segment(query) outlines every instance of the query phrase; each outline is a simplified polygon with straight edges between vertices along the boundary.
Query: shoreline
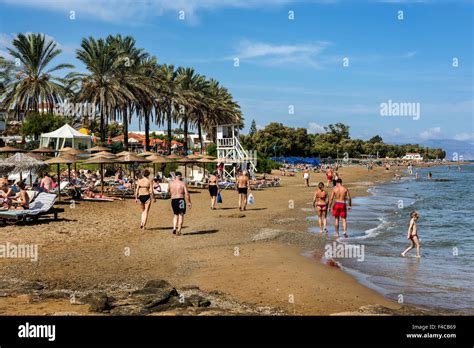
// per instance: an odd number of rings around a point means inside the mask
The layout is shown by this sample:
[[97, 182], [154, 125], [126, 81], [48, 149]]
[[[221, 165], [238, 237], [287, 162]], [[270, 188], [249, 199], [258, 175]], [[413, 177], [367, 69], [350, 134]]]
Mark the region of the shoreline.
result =
[[[178, 289], [197, 288], [203, 293], [219, 296], [222, 301], [227, 300], [241, 304], [242, 308], [258, 308], [237, 313], [264, 315], [333, 315], [340, 313], [358, 314], [361, 307], [373, 306], [369, 315], [385, 314], [388, 309], [395, 314], [427, 314], [424, 310], [396, 303], [360, 283], [352, 275], [300, 254], [305, 249], [323, 250], [324, 242], [319, 236], [307, 232], [311, 222], [306, 220], [316, 183], [325, 175], [311, 173], [312, 187], [306, 188], [301, 177], [282, 177], [282, 187], [253, 191], [257, 203], [241, 214], [236, 208], [237, 199], [235, 191], [223, 191], [224, 202], [217, 211], [209, 211], [207, 190], [192, 190], [193, 209], [185, 216], [185, 237], [173, 238], [170, 231], [170, 202], [160, 200], [151, 212], [149, 230], [143, 231], [130, 225], [116, 224], [123, 221], [138, 222], [138, 209], [131, 200], [101, 204], [79, 202], [76, 209], [67, 210], [63, 221], [38, 224], [37, 229], [32, 231], [31, 225], [9, 226], [0, 229], [0, 238], [9, 241], [20, 241], [40, 244], [40, 259], [37, 265], [28, 264], [23, 260], [0, 259], [0, 265], [4, 270], [3, 280], [15, 280], [44, 283], [44, 289], [35, 291], [50, 291], [81, 292], [137, 289], [150, 279], [166, 279]], [[17, 289], [17, 298], [6, 294], [0, 297], [0, 315], [32, 314], [37, 315], [50, 315], [65, 311], [74, 315], [88, 315], [87, 305], [70, 304], [68, 300], [61, 299], [33, 301], [34, 293], [20, 294]], [[355, 197], [367, 195], [367, 188], [390, 179], [394, 173], [380, 168], [369, 173], [365, 168], [351, 166], [340, 169], [341, 176]], [[90, 208], [103, 210], [104, 219], [90, 215]], [[124, 247], [132, 251], [129, 256], [123, 256]], [[218, 311], [217, 315], [225, 315], [225, 311]], [[372, 175], [369, 182], [366, 174]], [[260, 307], [269, 309], [259, 311]]]

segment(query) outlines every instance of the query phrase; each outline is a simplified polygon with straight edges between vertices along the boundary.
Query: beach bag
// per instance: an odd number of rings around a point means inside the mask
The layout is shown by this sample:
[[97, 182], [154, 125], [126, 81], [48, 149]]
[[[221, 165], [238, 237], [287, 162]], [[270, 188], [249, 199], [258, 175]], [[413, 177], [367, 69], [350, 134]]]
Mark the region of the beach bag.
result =
[[222, 203], [223, 202], [222, 197], [220, 192], [218, 192], [217, 199], [217, 203]]
[[250, 193], [248, 196], [247, 203], [250, 205], [254, 204], [254, 198], [253, 194]]

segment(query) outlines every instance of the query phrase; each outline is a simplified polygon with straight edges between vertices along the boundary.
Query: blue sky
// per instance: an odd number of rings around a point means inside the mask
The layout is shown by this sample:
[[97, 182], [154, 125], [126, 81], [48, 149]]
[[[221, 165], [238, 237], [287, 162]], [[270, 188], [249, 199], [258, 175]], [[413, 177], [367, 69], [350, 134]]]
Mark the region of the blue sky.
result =
[[[378, 133], [387, 141], [418, 141], [440, 139], [474, 140], [473, 101], [473, 1], [433, 0], [420, 1], [396, 0], [311, 1], [271, 0], [107, 0], [0, 0], [0, 54], [4, 55], [16, 32], [39, 32], [47, 34], [60, 44], [63, 54], [55, 61], [73, 63], [79, 71], [85, 69], [75, 57], [75, 51], [85, 36], [103, 37], [109, 34], [132, 35], [138, 45], [157, 57], [159, 62], [183, 66], [192, 66], [200, 73], [218, 80], [227, 87], [242, 107], [247, 129], [253, 118], [260, 127], [276, 120], [290, 126], [306, 127], [311, 133], [330, 123], [343, 122], [351, 126], [351, 136], [365, 139]], [[381, 117], [380, 104], [387, 101], [420, 103], [421, 113], [418, 120], [408, 117]], [[343, 67], [343, 58], [349, 58], [349, 67]], [[453, 68], [453, 58], [458, 58], [459, 66]], [[240, 58], [239, 66], [234, 68], [234, 58]], [[70, 11], [75, 11], [75, 20], [70, 20]], [[294, 11], [294, 20], [289, 19], [289, 11]], [[179, 19], [180, 11], [184, 11], [184, 20]], [[138, 122], [134, 122], [131, 129], [138, 129]], [[403, 20], [399, 20], [399, 11], [403, 11]], [[288, 113], [293, 106], [294, 114]]]

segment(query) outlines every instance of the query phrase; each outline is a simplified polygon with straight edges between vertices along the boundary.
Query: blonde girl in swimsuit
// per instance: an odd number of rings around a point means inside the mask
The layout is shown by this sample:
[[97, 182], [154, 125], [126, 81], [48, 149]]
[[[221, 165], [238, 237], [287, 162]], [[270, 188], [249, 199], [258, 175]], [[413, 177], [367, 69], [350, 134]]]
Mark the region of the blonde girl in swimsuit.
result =
[[328, 234], [327, 227], [327, 221], [328, 199], [328, 195], [324, 188], [324, 183], [320, 182], [318, 185], [318, 189], [315, 192], [313, 202], [313, 207], [315, 207], [317, 212], [320, 230], [320, 234], [322, 234], [324, 225], [324, 231]]
[[149, 179], [150, 172], [148, 170], [144, 170], [143, 175], [138, 181], [137, 187], [135, 191], [135, 201], [141, 205], [142, 214], [141, 215], [141, 221], [140, 228], [145, 230], [145, 227], [148, 219], [149, 211], [151, 206], [152, 200], [156, 203], [156, 199], [154, 196], [153, 181]]
[[409, 225], [407, 237], [411, 242], [411, 245], [404, 251], [401, 254], [402, 257], [405, 257], [408, 252], [416, 246], [416, 257], [420, 259], [420, 242], [419, 238], [417, 234], [417, 227], [416, 222], [419, 218], [419, 214], [415, 211], [413, 211], [410, 215], [411, 219]]

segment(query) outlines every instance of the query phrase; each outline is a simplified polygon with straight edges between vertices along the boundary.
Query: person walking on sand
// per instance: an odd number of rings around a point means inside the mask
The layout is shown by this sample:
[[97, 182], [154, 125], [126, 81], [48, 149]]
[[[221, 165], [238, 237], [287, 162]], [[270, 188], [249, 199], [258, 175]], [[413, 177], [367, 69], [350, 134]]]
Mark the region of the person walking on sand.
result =
[[152, 201], [156, 202], [156, 198], [154, 196], [153, 181], [149, 179], [150, 171], [146, 169], [143, 172], [143, 176], [140, 177], [137, 182], [137, 186], [135, 192], [135, 199], [136, 203], [140, 203], [141, 209], [142, 210], [141, 219], [140, 229], [146, 229], [146, 225]]
[[173, 217], [173, 234], [177, 236], [181, 236], [181, 231], [183, 224], [184, 220], [184, 216], [186, 212], [186, 201], [188, 207], [191, 208], [191, 200], [189, 192], [186, 184], [182, 180], [182, 174], [178, 170], [175, 174], [174, 180], [170, 181], [169, 187], [171, 195], [171, 203], [174, 216]]
[[326, 173], [327, 179], [327, 184], [328, 188], [329, 186], [332, 181], [333, 177], [333, 173], [331, 168], [329, 168]]
[[305, 170], [303, 174], [304, 182], [305, 180], [305, 184], [307, 187], [311, 186], [309, 184], [310, 175], [308, 170]]
[[313, 200], [313, 205], [316, 209], [320, 230], [320, 234], [322, 235], [324, 225], [324, 231], [328, 234], [327, 226], [328, 195], [324, 188], [324, 184], [325, 183], [321, 182], [318, 184], [318, 188], [315, 192]]
[[420, 242], [419, 238], [417, 234], [417, 227], [416, 222], [419, 218], [419, 214], [415, 211], [413, 211], [410, 215], [411, 219], [409, 223], [407, 238], [411, 241], [411, 245], [401, 253], [401, 257], [405, 257], [408, 252], [416, 246], [416, 257], [420, 259]]
[[347, 209], [346, 205], [348, 204], [350, 211], [352, 204], [350, 193], [348, 189], [342, 185], [342, 179], [338, 178], [336, 182], [336, 187], [333, 188], [329, 202], [330, 210], [332, 206], [332, 214], [335, 219], [335, 226], [336, 236], [339, 237], [339, 219], [342, 219], [344, 233], [344, 237], [347, 238], [347, 220], [346, 222], [347, 214]]
[[239, 211], [246, 210], [247, 202], [247, 196], [250, 190], [250, 182], [246, 171], [245, 171], [239, 175], [237, 179], [237, 188], [239, 196]]
[[208, 189], [210, 194], [211, 200], [211, 210], [216, 210], [216, 203], [217, 197], [219, 192], [218, 183], [217, 171], [213, 173], [210, 173], [209, 178], [208, 185]]

